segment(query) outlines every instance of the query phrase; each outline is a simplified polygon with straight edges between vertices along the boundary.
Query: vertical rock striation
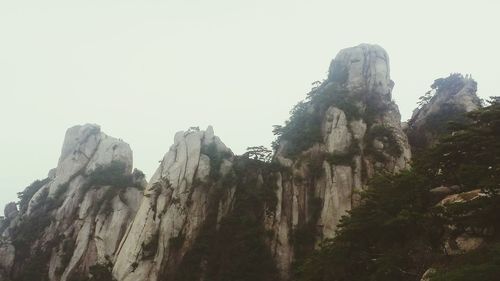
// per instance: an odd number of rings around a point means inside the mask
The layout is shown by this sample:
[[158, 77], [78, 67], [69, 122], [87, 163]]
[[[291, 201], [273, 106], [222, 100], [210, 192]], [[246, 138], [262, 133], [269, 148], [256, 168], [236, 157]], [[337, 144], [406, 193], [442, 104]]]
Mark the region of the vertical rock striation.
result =
[[[411, 154], [406, 136], [402, 131], [399, 111], [392, 99], [393, 82], [390, 78], [389, 59], [386, 51], [376, 45], [364, 44], [342, 50], [331, 63], [328, 78], [309, 93], [308, 99], [297, 106], [292, 113], [292, 117], [284, 127], [278, 128], [279, 144], [275, 160], [290, 168], [289, 172], [281, 173], [278, 182], [278, 199], [277, 210], [273, 219], [266, 222], [267, 227], [275, 233], [271, 244], [276, 260], [284, 278], [288, 280], [292, 262], [299, 260], [322, 239], [333, 237], [341, 217], [349, 210], [358, 203], [357, 193], [364, 189], [368, 179], [378, 171], [396, 172], [408, 167]], [[315, 136], [306, 147], [304, 143], [311, 135]], [[319, 126], [314, 132], [303, 127]]]
[[[211, 126], [206, 131], [192, 130], [185, 132], [180, 132], [175, 135], [174, 143], [164, 157], [160, 165], [148, 184], [142, 201], [133, 223], [126, 233], [125, 239], [120, 246], [113, 272], [117, 279], [123, 281], [147, 280], [156, 281], [163, 277], [172, 277], [187, 251], [191, 248], [208, 216], [210, 209], [222, 210], [220, 216], [227, 207], [218, 201], [213, 195], [217, 188], [215, 182], [231, 170], [233, 153], [215, 135]], [[229, 187], [227, 196], [229, 201], [232, 194]]]
[[67, 130], [57, 168], [49, 172], [49, 176], [44, 180], [34, 182], [21, 193], [20, 212], [9, 207], [9, 220], [13, 222], [4, 230], [0, 250], [0, 268], [14, 280], [52, 280], [68, 280], [82, 276], [86, 276], [91, 266], [98, 264], [106, 265], [114, 259], [120, 241], [138, 208], [142, 193], [141, 189], [144, 182], [144, 175], [139, 171], [132, 172], [132, 151], [127, 143], [108, 136], [100, 131], [100, 126], [88, 124], [74, 127]]
[[355, 47], [342, 50], [331, 63], [328, 78], [310, 92], [307, 99], [296, 106], [289, 121], [275, 130], [278, 136], [274, 158], [269, 162], [258, 155], [235, 156], [214, 133], [211, 126], [205, 132], [195, 128], [176, 134], [172, 145], [149, 182], [145, 182], [143, 174], [132, 170], [132, 152], [126, 142], [104, 135], [96, 125], [75, 126], [67, 131], [57, 168], [49, 172], [47, 179], [35, 182], [23, 192], [18, 210], [11, 206], [6, 209], [7, 216], [0, 224], [3, 237], [0, 243], [0, 276], [31, 278], [35, 274], [45, 274], [50, 281], [85, 279], [96, 265], [118, 281], [197, 280], [235, 280], [243, 270], [258, 280], [291, 280], [292, 264], [300, 261], [317, 246], [322, 239], [333, 237], [341, 217], [359, 202], [358, 194], [376, 172], [396, 172], [407, 168], [411, 156], [407, 139], [401, 128], [399, 111], [392, 99], [393, 82], [390, 78], [388, 54], [380, 46], [364, 44]]

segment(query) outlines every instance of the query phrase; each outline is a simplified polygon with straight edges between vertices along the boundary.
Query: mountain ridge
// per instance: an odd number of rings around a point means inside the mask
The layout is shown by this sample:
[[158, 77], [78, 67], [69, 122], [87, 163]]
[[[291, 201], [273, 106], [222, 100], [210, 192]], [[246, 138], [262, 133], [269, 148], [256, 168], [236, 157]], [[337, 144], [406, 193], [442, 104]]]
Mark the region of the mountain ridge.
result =
[[[262, 150], [254, 150], [254, 159], [248, 154], [237, 156], [216, 136], [211, 125], [204, 131], [194, 128], [176, 133], [173, 144], [160, 162], [158, 169], [147, 183], [141, 171], [132, 170], [132, 152], [127, 143], [101, 133], [99, 126], [89, 124], [68, 128], [57, 168], [50, 171], [47, 179], [35, 183], [21, 193], [20, 210], [10, 203], [6, 208], [6, 219], [0, 225], [2, 244], [0, 248], [0, 280], [34, 280], [35, 276], [43, 280], [100, 280], [96, 275], [121, 281], [146, 280], [269, 280], [293, 280], [297, 264], [302, 263], [318, 246], [322, 240], [334, 238], [341, 218], [361, 203], [360, 193], [366, 190], [370, 179], [378, 172], [398, 173], [409, 168], [411, 152], [407, 136], [402, 127], [398, 107], [392, 99], [393, 82], [390, 78], [389, 58], [384, 49], [376, 45], [362, 44], [341, 50], [331, 63], [328, 78], [310, 92], [305, 100], [297, 104], [285, 125], [276, 127], [274, 131], [277, 137], [273, 159], [269, 161]], [[467, 97], [474, 97], [476, 89], [467, 90]], [[437, 103], [431, 99], [420, 111]], [[478, 108], [470, 105], [464, 112]], [[221, 262], [223, 266], [214, 263], [214, 259]], [[41, 216], [44, 220], [34, 223]], [[457, 94], [449, 94], [451, 100]]]

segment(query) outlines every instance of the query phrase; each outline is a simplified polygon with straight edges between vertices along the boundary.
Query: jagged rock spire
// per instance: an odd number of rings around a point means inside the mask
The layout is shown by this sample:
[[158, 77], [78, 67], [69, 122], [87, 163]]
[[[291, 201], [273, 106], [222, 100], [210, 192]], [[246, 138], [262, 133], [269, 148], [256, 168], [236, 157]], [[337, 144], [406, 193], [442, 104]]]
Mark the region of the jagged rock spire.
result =
[[431, 87], [432, 89], [420, 98], [420, 104], [418, 108], [414, 110], [412, 116], [408, 122], [408, 128], [406, 129], [412, 149], [417, 151], [433, 145], [438, 141], [440, 135], [447, 131], [448, 122], [455, 121], [465, 118], [465, 113], [481, 108], [481, 101], [477, 94], [477, 82], [469, 75], [464, 76], [461, 74], [456, 73], [448, 75], [448, 77], [435, 80]]

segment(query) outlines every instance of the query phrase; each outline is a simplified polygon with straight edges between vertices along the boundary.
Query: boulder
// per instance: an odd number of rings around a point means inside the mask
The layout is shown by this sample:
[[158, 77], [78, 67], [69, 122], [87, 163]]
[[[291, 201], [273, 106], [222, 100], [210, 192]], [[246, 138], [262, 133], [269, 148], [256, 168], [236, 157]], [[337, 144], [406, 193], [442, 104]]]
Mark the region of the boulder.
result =
[[487, 194], [483, 193], [481, 189], [476, 189], [471, 191], [455, 194], [450, 195], [441, 200], [438, 204], [440, 206], [445, 206], [449, 204], [460, 203], [467, 202], [479, 198], [487, 196]]
[[4, 209], [4, 214], [7, 220], [11, 220], [15, 218], [18, 214], [19, 213], [17, 207], [16, 203], [15, 202], [11, 202], [7, 204]]

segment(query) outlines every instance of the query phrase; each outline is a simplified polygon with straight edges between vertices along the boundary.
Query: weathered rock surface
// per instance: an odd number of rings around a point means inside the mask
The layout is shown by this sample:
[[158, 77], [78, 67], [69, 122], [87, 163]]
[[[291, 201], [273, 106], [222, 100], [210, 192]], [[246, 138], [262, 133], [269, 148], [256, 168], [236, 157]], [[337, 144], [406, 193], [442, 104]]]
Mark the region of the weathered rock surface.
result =
[[347, 48], [340, 51], [330, 65], [328, 80], [336, 82], [342, 82], [351, 94], [355, 94], [359, 93], [364, 94], [369, 93], [375, 95], [389, 96], [390, 97], [394, 83], [390, 78], [390, 73], [389, 58], [387, 52], [378, 45], [362, 44], [355, 47]]
[[[358, 203], [357, 193], [365, 188], [368, 179], [378, 170], [394, 172], [407, 168], [411, 155], [406, 136], [402, 130], [398, 108], [392, 100], [392, 89], [394, 84], [390, 77], [389, 59], [385, 50], [376, 45], [363, 44], [355, 47], [342, 50], [331, 63], [328, 79], [311, 93], [323, 99], [329, 98], [333, 101], [320, 116], [322, 124], [321, 133], [323, 139], [294, 159], [288, 157], [286, 152], [291, 144], [284, 138], [275, 157], [281, 164], [291, 168], [291, 173], [281, 173], [278, 182], [278, 199], [277, 210], [272, 221], [267, 222], [267, 226], [275, 235], [271, 243], [279, 267], [285, 279], [289, 278], [290, 267], [294, 258], [295, 246], [291, 242], [293, 233], [314, 225], [312, 232], [318, 242], [325, 238], [333, 237], [340, 218], [349, 210]], [[312, 98], [308, 105], [310, 112], [318, 111], [318, 107]]]
[[487, 196], [486, 192], [485, 194], [481, 189], [477, 189], [469, 191], [455, 194], [454, 194], [447, 196], [443, 199], [440, 201], [438, 205], [443, 206], [445, 206], [449, 204], [462, 203], [477, 199], [483, 197]]
[[[232, 153], [215, 135], [211, 126], [205, 131], [196, 131], [179, 132], [175, 135], [174, 143], [164, 157], [160, 165], [147, 186], [139, 209], [132, 225], [127, 231], [119, 249], [113, 272], [117, 279], [121, 281], [149, 280], [154, 281], [174, 275], [176, 267], [195, 240], [203, 224], [207, 218], [210, 206], [214, 203], [211, 196], [215, 187], [210, 178], [210, 171], [224, 175], [224, 165], [231, 166]], [[215, 157], [223, 157], [223, 162], [217, 163]]]
[[460, 74], [451, 74], [449, 77], [438, 79], [431, 85], [432, 90], [426, 93], [425, 98], [421, 101], [421, 105], [414, 111], [412, 116], [408, 122], [408, 127], [406, 130], [412, 149], [417, 150], [425, 148], [433, 145], [438, 141], [439, 135], [445, 132], [449, 121], [459, 120], [464, 118], [464, 113], [481, 108], [481, 101], [477, 95], [477, 83], [469, 76], [463, 76]]
[[[449, 227], [451, 233], [445, 242], [445, 252], [449, 255], [460, 255], [479, 248], [485, 244], [485, 234], [488, 234], [488, 229], [474, 229], [474, 231], [465, 232], [461, 233], [457, 233], [455, 225], [450, 225]], [[479, 189], [469, 191], [450, 195], [448, 195], [437, 204], [446, 208], [453, 204], [461, 204], [482, 198], [487, 197], [488, 194]]]
[[[266, 245], [261, 252], [275, 262], [283, 280], [289, 280], [293, 261], [299, 260], [301, 253], [313, 250], [322, 239], [333, 237], [341, 217], [359, 202], [358, 193], [365, 188], [368, 180], [378, 171], [396, 172], [407, 168], [411, 155], [407, 139], [401, 127], [399, 110], [392, 100], [393, 82], [390, 78], [389, 58], [385, 50], [375, 45], [363, 44], [355, 47], [342, 50], [331, 63], [328, 78], [312, 92], [304, 113], [315, 117], [313, 125], [319, 135], [307, 146], [290, 155], [296, 143], [286, 138], [281, 138], [272, 163], [255, 162], [234, 155], [214, 133], [211, 126], [205, 132], [194, 128], [176, 134], [172, 145], [147, 185], [137, 171], [132, 172], [132, 152], [126, 143], [103, 134], [97, 125], [74, 126], [67, 131], [58, 165], [44, 181], [36, 182], [25, 191], [27, 197], [20, 206], [19, 214], [15, 215], [13, 208], [9, 208], [13, 223], [6, 228], [7, 238], [0, 248], [0, 265], [2, 272], [17, 276], [34, 262], [29, 256], [36, 252], [48, 263], [48, 275], [51, 281], [67, 280], [86, 275], [92, 265], [100, 264], [109, 267], [117, 281], [138, 281], [176, 280], [180, 268], [199, 243], [199, 239], [210, 224], [210, 238], [202, 245], [212, 249], [210, 243], [225, 244], [216, 235], [233, 232], [226, 230], [228, 217], [245, 215], [248, 220], [256, 219], [262, 224], [252, 225], [250, 230], [265, 233], [255, 245]], [[20, 240], [14, 234], [24, 233], [31, 227], [26, 223], [38, 218], [48, 218], [41, 227], [37, 224], [35, 237], [26, 237], [29, 253], [19, 251], [14, 246]], [[209, 268], [216, 277], [218, 271], [205, 256], [196, 261], [189, 260], [198, 270], [199, 280], [206, 280]], [[253, 198], [252, 205], [243, 211], [240, 202]], [[116, 169], [103, 170], [103, 167], [121, 167], [116, 177]], [[103, 181], [102, 175], [109, 176], [115, 181]], [[300, 241], [301, 234], [307, 236], [305, 244]], [[218, 251], [216, 256], [231, 259]], [[242, 235], [248, 225], [236, 232]]]
[[[6, 209], [7, 218], [11, 220], [14, 216], [18, 220], [7, 228], [0, 250], [0, 267], [14, 279], [30, 274], [29, 267], [40, 276], [48, 275], [51, 280], [68, 280], [76, 276], [85, 276], [90, 266], [97, 264], [105, 264], [114, 259], [120, 242], [138, 208], [142, 195], [141, 186], [135, 183], [137, 175], [132, 175], [132, 151], [127, 143], [108, 136], [100, 131], [100, 126], [87, 124], [82, 126], [76, 126], [67, 130], [57, 169], [49, 171], [49, 177], [43, 181], [36, 182], [25, 190], [20, 205], [21, 213], [17, 214], [16, 205], [8, 205]], [[97, 171], [101, 171], [101, 175], [96, 177]]]

